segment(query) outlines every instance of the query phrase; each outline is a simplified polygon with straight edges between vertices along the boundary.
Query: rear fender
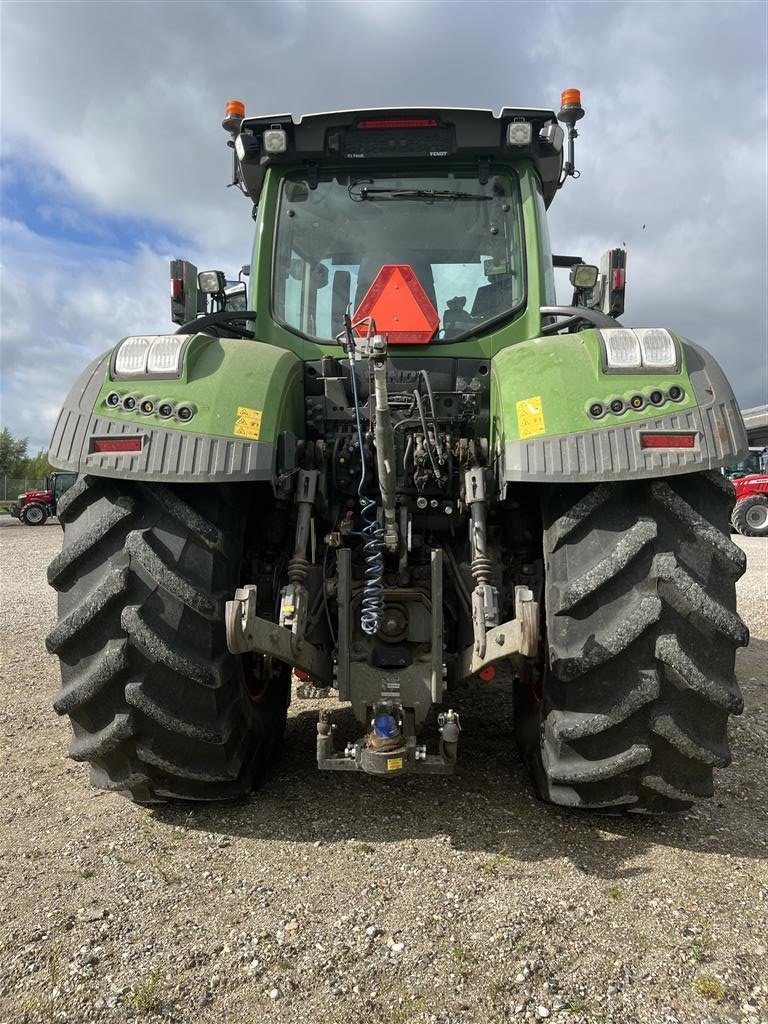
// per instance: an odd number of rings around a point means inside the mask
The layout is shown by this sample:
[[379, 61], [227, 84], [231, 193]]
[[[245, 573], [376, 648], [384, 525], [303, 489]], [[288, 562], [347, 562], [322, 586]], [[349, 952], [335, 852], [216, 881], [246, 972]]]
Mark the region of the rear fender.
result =
[[[605, 373], [597, 330], [591, 329], [574, 334], [535, 339], [505, 348], [492, 359], [493, 447], [500, 462], [499, 485], [520, 481], [541, 483], [638, 479], [718, 468], [738, 460], [747, 448], [746, 430], [732, 389], [715, 359], [700, 346], [674, 334], [680, 354], [680, 367], [674, 372]], [[641, 434], [646, 431], [694, 433], [692, 449], [642, 449]], [[622, 400], [623, 411], [616, 415], [608, 408], [613, 400]], [[590, 411], [598, 402], [605, 410], [597, 419]], [[649, 397], [660, 391], [664, 399], [658, 406]], [[682, 394], [674, 401], [669, 395], [676, 387]], [[643, 402], [638, 410], [632, 408], [632, 399]]]
[[[277, 471], [278, 448], [290, 450], [294, 439], [304, 437], [303, 377], [301, 360], [288, 350], [256, 341], [221, 339], [198, 333], [186, 348], [182, 373], [178, 379], [112, 380], [110, 369], [112, 350], [92, 361], [71, 389], [55, 427], [48, 460], [58, 469], [100, 476], [185, 483], [255, 481], [273, 480]], [[140, 450], [133, 452], [102, 452], [97, 442], [127, 437], [140, 438]], [[193, 412], [190, 419], [184, 422], [177, 412], [185, 407]], [[171, 416], [159, 416], [159, 409], [166, 405], [174, 410]], [[134, 398], [135, 409], [125, 409], [124, 399]], [[146, 414], [139, 410], [150, 401], [154, 410]]]

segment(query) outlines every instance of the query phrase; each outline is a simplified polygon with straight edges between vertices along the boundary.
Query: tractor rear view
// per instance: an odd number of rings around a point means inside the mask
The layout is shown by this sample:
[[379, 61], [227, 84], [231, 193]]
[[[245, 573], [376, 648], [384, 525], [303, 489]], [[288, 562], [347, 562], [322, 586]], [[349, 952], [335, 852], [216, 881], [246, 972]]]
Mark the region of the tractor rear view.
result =
[[[61, 660], [62, 688], [54, 707], [72, 720], [72, 757], [90, 763], [93, 783], [140, 801], [232, 799], [250, 792], [284, 733], [292, 670], [350, 703], [359, 727], [343, 739], [327, 711], [318, 720], [318, 768], [383, 776], [452, 773], [461, 755], [461, 724], [450, 691], [465, 680], [504, 678], [513, 689], [517, 740], [539, 797], [561, 805], [641, 811], [678, 810], [712, 793], [712, 770], [729, 762], [727, 719], [743, 709], [734, 674], [735, 649], [749, 640], [735, 605], [735, 582], [745, 569], [743, 552], [728, 539], [733, 489], [718, 470], [743, 455], [747, 443], [740, 412], [722, 371], [707, 352], [669, 329], [622, 326], [626, 254], [609, 250], [599, 267], [551, 252], [545, 212], [574, 168], [575, 125], [584, 114], [577, 89], [564, 92], [560, 111], [508, 107], [499, 112], [424, 108], [249, 117], [238, 101], [226, 108], [235, 184], [251, 202], [256, 232], [248, 286], [177, 259], [170, 268], [175, 334], [126, 337], [87, 368], [65, 402], [48, 455], [55, 465], [81, 475], [59, 506], [65, 546], [48, 571], [59, 596], [59, 617], [47, 645]], [[554, 267], [570, 267], [571, 305], [555, 302]]]

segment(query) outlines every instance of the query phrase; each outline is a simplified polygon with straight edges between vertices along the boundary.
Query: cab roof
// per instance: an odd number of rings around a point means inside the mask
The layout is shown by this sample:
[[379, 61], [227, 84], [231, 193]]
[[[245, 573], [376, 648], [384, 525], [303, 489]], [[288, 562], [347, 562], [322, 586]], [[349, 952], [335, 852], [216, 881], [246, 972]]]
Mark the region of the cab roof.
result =
[[[563, 162], [563, 132], [552, 109], [503, 107], [498, 114], [485, 109], [429, 107], [395, 107], [319, 113], [295, 117], [289, 113], [244, 117], [239, 127], [239, 178], [246, 192], [257, 204], [268, 166], [306, 162], [311, 175], [324, 164], [353, 161], [357, 165], [375, 162], [380, 165], [411, 160], [434, 162], [436, 166], [446, 160], [478, 163], [479, 174], [488, 173], [493, 162], [524, 157], [532, 161], [541, 179], [545, 203], [549, 206], [559, 186]], [[508, 128], [514, 122], [528, 122], [531, 126], [530, 143], [513, 145], [508, 142]], [[286, 134], [284, 152], [268, 152], [264, 144], [264, 132], [282, 129]]]

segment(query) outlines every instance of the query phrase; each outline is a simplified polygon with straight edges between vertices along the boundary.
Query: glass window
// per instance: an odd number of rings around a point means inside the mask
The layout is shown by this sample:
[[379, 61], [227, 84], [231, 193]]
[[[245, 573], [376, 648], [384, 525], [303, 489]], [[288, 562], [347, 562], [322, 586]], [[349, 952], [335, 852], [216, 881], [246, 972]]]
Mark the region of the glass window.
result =
[[315, 190], [299, 174], [283, 180], [279, 207], [271, 305], [276, 319], [295, 332], [323, 341], [331, 341], [342, 331], [344, 311], [351, 305], [353, 317], [382, 267], [388, 264], [410, 265], [441, 321], [435, 338], [448, 340], [476, 332], [485, 324], [515, 310], [524, 300], [524, 269], [519, 192], [516, 179], [510, 174], [492, 175], [484, 186], [479, 183], [476, 171], [423, 174], [379, 174], [322, 176]]

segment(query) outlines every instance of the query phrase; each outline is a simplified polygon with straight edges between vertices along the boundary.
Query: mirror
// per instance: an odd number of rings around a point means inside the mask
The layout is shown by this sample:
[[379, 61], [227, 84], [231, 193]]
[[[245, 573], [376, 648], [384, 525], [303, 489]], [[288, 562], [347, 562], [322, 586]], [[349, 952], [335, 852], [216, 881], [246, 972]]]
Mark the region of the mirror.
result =
[[240, 282], [224, 289], [223, 298], [223, 308], [229, 311], [245, 311], [247, 308], [247, 292], [245, 282]]

